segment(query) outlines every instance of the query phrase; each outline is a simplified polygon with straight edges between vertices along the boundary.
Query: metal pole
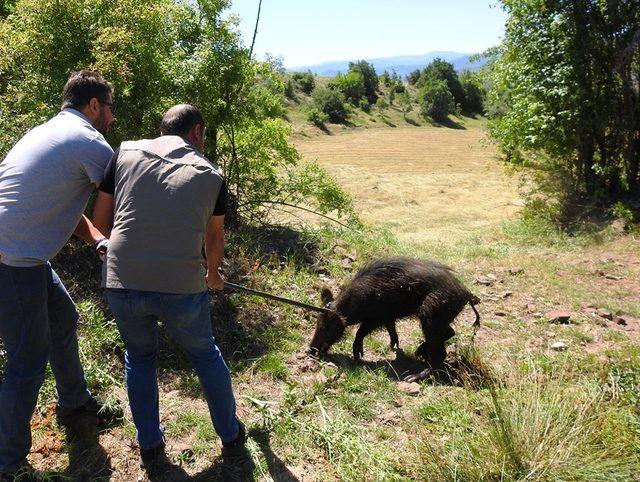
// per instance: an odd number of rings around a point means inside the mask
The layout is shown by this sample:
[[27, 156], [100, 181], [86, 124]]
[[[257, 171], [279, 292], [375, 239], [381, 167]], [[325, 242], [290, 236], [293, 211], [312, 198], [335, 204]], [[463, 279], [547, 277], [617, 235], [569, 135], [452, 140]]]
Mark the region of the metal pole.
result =
[[233, 283], [224, 280], [224, 288], [226, 288], [245, 293], [254, 295], [273, 300], [319, 312], [331, 313], [332, 311], [326, 308], [314, 306], [309, 304], [274, 295], [249, 288]]

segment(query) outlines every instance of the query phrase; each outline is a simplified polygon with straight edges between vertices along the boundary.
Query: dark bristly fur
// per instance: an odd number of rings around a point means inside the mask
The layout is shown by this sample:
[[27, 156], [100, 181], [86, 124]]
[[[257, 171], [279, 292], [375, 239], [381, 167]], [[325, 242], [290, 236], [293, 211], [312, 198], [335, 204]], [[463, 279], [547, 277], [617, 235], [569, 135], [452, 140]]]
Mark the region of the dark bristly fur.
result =
[[[437, 262], [398, 257], [377, 260], [359, 271], [349, 285], [342, 290], [335, 300], [328, 288], [322, 291], [322, 302], [334, 312], [319, 314], [315, 333], [310, 344], [310, 351], [317, 353], [326, 353], [344, 334], [345, 326], [360, 324], [353, 343], [353, 356], [357, 361], [363, 354], [363, 339], [375, 329], [384, 326], [388, 331], [392, 348], [399, 348], [395, 324], [396, 320], [413, 315], [419, 318], [425, 341], [417, 348], [416, 355], [428, 362], [430, 370], [440, 368], [446, 356], [445, 342], [455, 334], [451, 324], [468, 302], [476, 314], [475, 326], [479, 325], [479, 315], [474, 305], [480, 302], [453, 274], [452, 269]], [[428, 369], [410, 378], [415, 380], [427, 377]]]

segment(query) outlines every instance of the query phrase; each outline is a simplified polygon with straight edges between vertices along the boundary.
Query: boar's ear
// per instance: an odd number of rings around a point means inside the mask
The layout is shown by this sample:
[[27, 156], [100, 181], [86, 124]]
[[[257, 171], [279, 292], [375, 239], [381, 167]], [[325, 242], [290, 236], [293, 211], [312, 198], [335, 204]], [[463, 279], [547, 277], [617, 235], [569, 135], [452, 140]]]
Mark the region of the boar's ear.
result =
[[331, 302], [334, 298], [332, 292], [326, 287], [324, 287], [321, 292], [321, 298], [323, 305], [325, 305]]

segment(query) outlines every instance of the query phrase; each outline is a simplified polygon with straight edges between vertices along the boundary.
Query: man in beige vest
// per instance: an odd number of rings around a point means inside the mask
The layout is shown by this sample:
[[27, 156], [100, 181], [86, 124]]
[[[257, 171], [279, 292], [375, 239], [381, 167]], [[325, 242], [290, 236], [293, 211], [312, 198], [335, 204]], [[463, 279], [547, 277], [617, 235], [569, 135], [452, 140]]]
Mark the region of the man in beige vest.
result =
[[[106, 272], [107, 297], [121, 335], [126, 345], [125, 370], [127, 389], [143, 463], [149, 469], [164, 459], [164, 437], [159, 418], [159, 401], [157, 381], [158, 319], [162, 320], [168, 331], [185, 352], [197, 374], [207, 401], [214, 427], [223, 442], [223, 454], [233, 455], [244, 448], [245, 428], [236, 416], [236, 408], [229, 371], [212, 335], [207, 288], [222, 290], [223, 282], [218, 270], [223, 256], [224, 242], [223, 224], [226, 207], [226, 189], [221, 170], [203, 156], [204, 124], [201, 113], [192, 105], [177, 105], [167, 111], [162, 118], [162, 136], [155, 139], [123, 142], [107, 167], [94, 210], [93, 222], [109, 239]], [[202, 250], [204, 244], [208, 268], [203, 267]]]

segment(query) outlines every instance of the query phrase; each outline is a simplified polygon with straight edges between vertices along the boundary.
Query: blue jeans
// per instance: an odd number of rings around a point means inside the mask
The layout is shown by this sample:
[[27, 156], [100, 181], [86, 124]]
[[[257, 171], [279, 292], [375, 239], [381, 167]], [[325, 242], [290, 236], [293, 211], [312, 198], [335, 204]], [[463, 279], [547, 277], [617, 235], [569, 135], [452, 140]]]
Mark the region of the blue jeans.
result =
[[141, 451], [154, 448], [162, 441], [163, 433], [159, 418], [159, 402], [157, 376], [158, 332], [158, 319], [162, 320], [168, 331], [184, 351], [197, 374], [207, 402], [214, 428], [224, 443], [234, 440], [239, 432], [234, 395], [232, 391], [230, 373], [213, 337], [207, 292], [185, 295], [160, 293], [121, 289], [107, 289], [107, 298], [126, 348], [125, 361], [125, 375], [130, 406]]
[[46, 365], [49, 360], [55, 379], [59, 405], [74, 409], [82, 405], [91, 397], [78, 355], [77, 326], [78, 314], [68, 292], [48, 262], [36, 267], [13, 267], [0, 264], [0, 333], [7, 355], [4, 377], [0, 390], [0, 473], [13, 471], [24, 465], [31, 446], [30, 420], [35, 410], [39, 390], [44, 380]]

